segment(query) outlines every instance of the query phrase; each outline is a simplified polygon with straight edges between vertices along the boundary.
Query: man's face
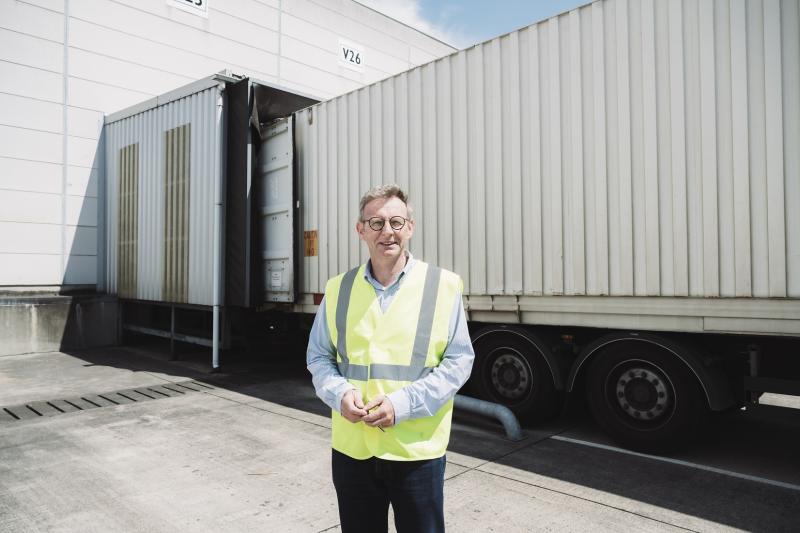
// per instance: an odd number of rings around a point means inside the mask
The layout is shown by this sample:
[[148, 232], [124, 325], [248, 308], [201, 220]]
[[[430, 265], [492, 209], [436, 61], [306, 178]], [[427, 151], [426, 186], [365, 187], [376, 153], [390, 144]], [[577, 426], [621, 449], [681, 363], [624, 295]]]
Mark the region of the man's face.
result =
[[407, 205], [397, 197], [381, 198], [373, 200], [365, 205], [362, 220], [367, 221], [376, 217], [383, 220], [383, 227], [380, 231], [371, 228], [369, 222], [357, 222], [356, 229], [360, 238], [367, 244], [370, 256], [373, 262], [401, 257], [405, 252], [408, 242], [413, 234], [414, 225], [413, 221], [407, 220], [401, 229], [397, 230], [393, 229], [389, 221], [393, 217], [409, 218]]

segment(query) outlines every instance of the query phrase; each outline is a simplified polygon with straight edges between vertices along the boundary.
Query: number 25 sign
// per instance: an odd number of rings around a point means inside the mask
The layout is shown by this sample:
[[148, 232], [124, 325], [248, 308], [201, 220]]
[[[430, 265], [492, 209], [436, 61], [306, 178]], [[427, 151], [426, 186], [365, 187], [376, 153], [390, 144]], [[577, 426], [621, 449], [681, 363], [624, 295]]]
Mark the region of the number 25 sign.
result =
[[167, 0], [167, 4], [193, 14], [206, 18], [208, 17], [208, 0]]

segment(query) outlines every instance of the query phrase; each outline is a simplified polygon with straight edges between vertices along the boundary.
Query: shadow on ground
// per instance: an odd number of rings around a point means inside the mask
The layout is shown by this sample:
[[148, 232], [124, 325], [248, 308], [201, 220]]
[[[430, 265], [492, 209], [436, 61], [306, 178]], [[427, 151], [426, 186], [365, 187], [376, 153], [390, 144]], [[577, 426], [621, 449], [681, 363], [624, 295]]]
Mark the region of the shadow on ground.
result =
[[[526, 429], [527, 440], [515, 443], [504, 438], [499, 424], [464, 413], [456, 413], [449, 451], [475, 459], [474, 469], [489, 464], [504, 471], [510, 479], [549, 490], [569, 492], [571, 486], [588, 489], [707, 520], [724, 526], [751, 531], [797, 531], [796, 513], [800, 508], [800, 491], [729, 476], [722, 473], [655, 461], [649, 458], [589, 447], [549, 438], [579, 425], [577, 433], [587, 426], [592, 430], [590, 421], [565, 416], [547, 426]], [[90, 365], [103, 365], [143, 372], [174, 373], [255, 398], [322, 416], [330, 414], [328, 408], [316, 398], [301, 352], [283, 347], [267, 349], [258, 354], [225, 353], [221, 357], [221, 372], [210, 373], [210, 351], [191, 347], [184, 348], [177, 361], [171, 360], [166, 344], [159, 340], [148, 340], [137, 346], [69, 352]], [[745, 442], [752, 453], [775, 453], [787, 468], [800, 472], [800, 424], [793, 409], [764, 407], [762, 417], [752, 412], [734, 412], [714, 420], [695, 448], [713, 453], [718, 448], [721, 454], [737, 453], [738, 448], [729, 449], [728, 444], [737, 440]], [[692, 460], [691, 452], [675, 458]]]

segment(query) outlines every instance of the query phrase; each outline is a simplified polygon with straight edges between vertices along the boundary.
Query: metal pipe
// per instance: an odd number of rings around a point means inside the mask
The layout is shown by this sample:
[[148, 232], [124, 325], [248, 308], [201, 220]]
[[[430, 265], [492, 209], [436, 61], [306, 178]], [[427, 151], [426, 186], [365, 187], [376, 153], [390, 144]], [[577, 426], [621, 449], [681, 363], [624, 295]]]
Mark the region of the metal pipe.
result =
[[175, 306], [171, 304], [170, 308], [171, 312], [170, 337], [170, 360], [177, 360], [176, 354], [175, 339], [176, 332], [175, 321]]
[[[748, 345], [750, 377], [760, 377], [761, 355], [761, 351], [759, 346], [755, 344]], [[749, 391], [750, 401], [754, 404], [758, 404], [761, 393], [760, 391]]]
[[478, 414], [492, 417], [500, 421], [504, 428], [508, 438], [513, 441], [519, 441], [524, 439], [518, 420], [512, 411], [507, 407], [500, 404], [490, 402], [458, 394], [455, 397], [454, 407]]
[[[213, 309], [212, 358], [212, 370], [216, 371], [219, 367], [219, 329], [221, 297], [220, 293], [222, 282], [222, 267], [221, 262], [222, 254], [223, 210], [223, 182], [222, 175], [224, 167], [224, 157], [221, 148], [216, 153], [219, 159], [217, 172], [215, 173], [214, 196], [215, 201], [213, 239], [213, 293], [212, 297]], [[224, 128], [223, 121], [224, 95], [224, 82], [218, 85], [216, 113], [217, 139], [220, 147], [224, 145], [225, 139], [223, 139]]]

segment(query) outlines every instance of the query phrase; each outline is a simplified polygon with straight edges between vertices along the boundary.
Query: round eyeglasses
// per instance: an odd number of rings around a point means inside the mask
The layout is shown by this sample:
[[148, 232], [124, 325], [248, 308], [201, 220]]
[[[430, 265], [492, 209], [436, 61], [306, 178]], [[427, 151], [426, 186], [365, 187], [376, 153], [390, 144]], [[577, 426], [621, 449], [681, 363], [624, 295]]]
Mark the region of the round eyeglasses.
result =
[[[362, 222], [366, 222], [373, 231], [381, 231], [384, 227], [387, 219], [386, 219], [379, 217], [372, 217]], [[409, 219], [407, 219], [401, 216], [393, 216], [388, 219], [389, 225], [393, 231], [397, 231], [401, 230]]]

